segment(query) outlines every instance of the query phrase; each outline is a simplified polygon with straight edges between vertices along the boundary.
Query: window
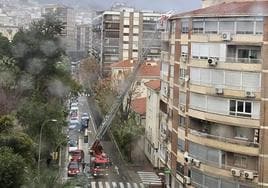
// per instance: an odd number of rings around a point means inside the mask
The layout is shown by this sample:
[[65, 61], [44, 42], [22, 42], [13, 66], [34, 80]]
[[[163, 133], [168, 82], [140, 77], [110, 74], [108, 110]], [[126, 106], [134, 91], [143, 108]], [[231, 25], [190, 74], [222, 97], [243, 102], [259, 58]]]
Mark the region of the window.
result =
[[173, 79], [174, 75], [174, 66], [172, 65], [170, 65], [170, 77], [172, 77]]
[[185, 127], [186, 123], [186, 118], [183, 116], [179, 115], [179, 126], [181, 127]]
[[178, 139], [178, 150], [182, 152], [186, 151], [185, 150], [185, 141], [181, 139]]
[[203, 21], [193, 21], [193, 33], [198, 33], [202, 34], [204, 30]]
[[171, 23], [171, 33], [175, 33], [176, 27], [176, 21], [174, 19]]
[[263, 34], [263, 22], [261, 21], [257, 21], [256, 24], [255, 34]]
[[241, 167], [242, 168], [246, 168], [247, 166], [247, 156], [236, 154], [234, 156], [234, 166]]
[[239, 34], [253, 34], [254, 28], [254, 22], [252, 21], [238, 21], [237, 24], [237, 29], [236, 33]]
[[186, 57], [188, 56], [188, 46], [186, 45], [181, 45], [181, 56]]
[[234, 22], [232, 21], [220, 21], [219, 24], [219, 31], [220, 33], [227, 32], [234, 33]]
[[181, 33], [185, 34], [189, 32], [189, 22], [187, 21], [182, 21], [181, 26]]
[[180, 104], [185, 105], [186, 103], [186, 93], [183, 92], [179, 92], [179, 104], [182, 105]]
[[229, 107], [230, 115], [242, 116], [247, 117], [251, 117], [252, 109], [252, 102], [244, 101], [234, 100], [230, 100], [230, 105]]
[[180, 68], [179, 71], [179, 78], [184, 79], [185, 77], [185, 75], [186, 69], [184, 69]]
[[218, 32], [218, 22], [216, 21], [206, 21], [205, 24], [205, 33], [210, 33], [217, 34]]

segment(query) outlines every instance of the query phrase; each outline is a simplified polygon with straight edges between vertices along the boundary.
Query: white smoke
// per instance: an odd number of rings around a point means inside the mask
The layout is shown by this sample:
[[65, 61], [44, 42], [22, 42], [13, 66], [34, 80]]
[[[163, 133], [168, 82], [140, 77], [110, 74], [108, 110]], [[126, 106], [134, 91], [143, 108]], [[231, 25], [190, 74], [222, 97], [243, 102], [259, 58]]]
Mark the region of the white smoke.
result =
[[54, 54], [57, 49], [57, 47], [53, 41], [45, 41], [40, 45], [40, 49], [46, 56], [50, 56]]
[[43, 69], [44, 67], [44, 63], [41, 59], [35, 58], [28, 60], [28, 63], [26, 69], [28, 72], [34, 75], [36, 75], [40, 73]]
[[55, 80], [51, 81], [48, 85], [48, 90], [50, 93], [51, 94], [58, 97], [63, 97], [67, 95], [70, 91], [70, 88], [69, 87], [64, 85], [60, 80]]

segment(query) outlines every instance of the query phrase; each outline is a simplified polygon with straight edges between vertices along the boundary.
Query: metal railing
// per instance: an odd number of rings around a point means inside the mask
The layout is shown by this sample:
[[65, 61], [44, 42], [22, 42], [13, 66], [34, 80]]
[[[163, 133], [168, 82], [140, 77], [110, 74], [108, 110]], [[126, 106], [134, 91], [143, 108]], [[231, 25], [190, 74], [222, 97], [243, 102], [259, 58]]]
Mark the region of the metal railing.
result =
[[254, 64], [258, 64], [262, 63], [262, 59], [246, 58], [240, 58], [230, 57], [226, 57], [225, 63], [241, 63]]
[[219, 136], [214, 135], [203, 132], [200, 132], [196, 130], [190, 129], [190, 133], [194, 135], [207, 138], [217, 140], [223, 142], [229, 143], [242, 145], [246, 146], [255, 147], [259, 147], [259, 143], [253, 142], [249, 140], [247, 139], [249, 138], [239, 137], [235, 138], [231, 138], [227, 137]]

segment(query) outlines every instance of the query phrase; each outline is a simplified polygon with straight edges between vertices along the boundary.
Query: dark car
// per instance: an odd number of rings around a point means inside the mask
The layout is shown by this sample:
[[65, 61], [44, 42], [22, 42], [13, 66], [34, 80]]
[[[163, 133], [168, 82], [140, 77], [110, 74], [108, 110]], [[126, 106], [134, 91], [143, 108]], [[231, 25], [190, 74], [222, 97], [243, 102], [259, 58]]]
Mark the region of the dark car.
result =
[[82, 162], [84, 161], [84, 151], [79, 149], [75, 150], [71, 152], [70, 151], [71, 156], [71, 160], [73, 161]]
[[68, 177], [72, 176], [76, 176], [79, 172], [80, 174], [80, 164], [76, 161], [71, 161], [68, 165]]

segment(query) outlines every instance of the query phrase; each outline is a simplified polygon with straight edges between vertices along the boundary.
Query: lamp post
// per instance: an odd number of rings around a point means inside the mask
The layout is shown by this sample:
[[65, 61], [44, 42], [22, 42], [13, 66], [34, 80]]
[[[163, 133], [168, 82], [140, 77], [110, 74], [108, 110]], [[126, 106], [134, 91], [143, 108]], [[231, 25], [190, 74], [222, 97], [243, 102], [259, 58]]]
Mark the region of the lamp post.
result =
[[48, 119], [50, 120], [46, 120], [42, 123], [39, 136], [39, 143], [38, 158], [38, 165], [37, 169], [38, 173], [38, 181], [40, 181], [40, 164], [41, 152], [42, 136], [42, 131], [44, 126], [49, 122], [57, 122], [57, 120], [55, 119]]

